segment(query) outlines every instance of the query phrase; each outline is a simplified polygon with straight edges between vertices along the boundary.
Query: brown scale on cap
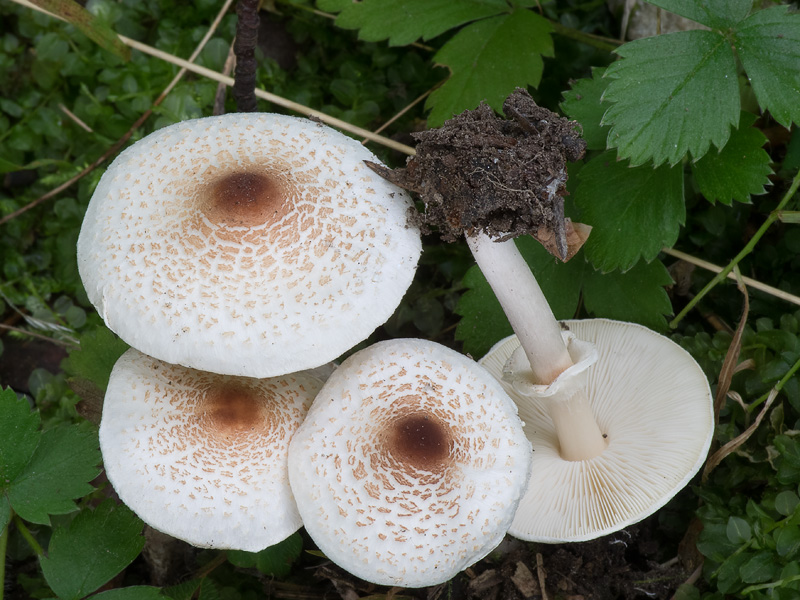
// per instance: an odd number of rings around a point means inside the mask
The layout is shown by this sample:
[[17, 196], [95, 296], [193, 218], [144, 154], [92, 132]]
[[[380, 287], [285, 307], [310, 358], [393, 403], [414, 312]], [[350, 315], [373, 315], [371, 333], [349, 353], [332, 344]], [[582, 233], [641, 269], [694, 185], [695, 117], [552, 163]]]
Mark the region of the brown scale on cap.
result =
[[408, 465], [413, 470], [419, 470], [435, 472], [443, 469], [449, 461], [453, 443], [450, 428], [434, 415], [426, 412], [418, 412], [401, 416], [389, 423], [382, 437], [387, 451], [401, 464], [397, 466]]
[[284, 194], [281, 184], [275, 177], [268, 174], [248, 172], [235, 172], [224, 176], [209, 185], [210, 190], [203, 211], [212, 222], [222, 222], [233, 225], [252, 226], [263, 224], [279, 213], [284, 213]]
[[226, 437], [230, 437], [258, 429], [262, 431], [272, 429], [265, 422], [263, 392], [232, 383], [216, 384], [208, 389], [200, 401], [198, 409], [214, 430]]

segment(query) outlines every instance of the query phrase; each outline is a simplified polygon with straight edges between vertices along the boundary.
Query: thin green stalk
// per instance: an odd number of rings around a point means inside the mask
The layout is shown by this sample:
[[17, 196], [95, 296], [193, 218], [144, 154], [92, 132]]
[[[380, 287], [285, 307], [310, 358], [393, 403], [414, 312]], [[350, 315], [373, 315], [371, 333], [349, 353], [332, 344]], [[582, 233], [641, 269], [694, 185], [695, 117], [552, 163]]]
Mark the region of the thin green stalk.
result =
[[751, 412], [768, 398], [771, 393], [779, 393], [783, 387], [794, 375], [800, 368], [800, 358], [794, 364], [781, 379], [771, 390], [754, 401], [748, 406], [747, 411]]
[[13, 518], [15, 525], [23, 537], [37, 556], [44, 556], [44, 550], [19, 516], [14, 513]]
[[0, 533], [0, 600], [3, 600], [4, 593], [6, 552], [9, 533], [8, 523]]
[[670, 328], [676, 328], [678, 324], [699, 301], [714, 287], [727, 277], [728, 275], [739, 263], [743, 259], [752, 252], [758, 242], [763, 236], [772, 224], [780, 218], [781, 212], [800, 186], [800, 171], [798, 171], [794, 178], [790, 187], [775, 210], [773, 210], [762, 225], [756, 232], [748, 243], [732, 261], [724, 268], [699, 292], [669, 324]]
[[583, 32], [579, 30], [565, 26], [557, 21], [549, 20], [550, 23], [557, 34], [597, 48], [605, 51], [612, 52], [618, 48], [623, 42], [609, 38]]

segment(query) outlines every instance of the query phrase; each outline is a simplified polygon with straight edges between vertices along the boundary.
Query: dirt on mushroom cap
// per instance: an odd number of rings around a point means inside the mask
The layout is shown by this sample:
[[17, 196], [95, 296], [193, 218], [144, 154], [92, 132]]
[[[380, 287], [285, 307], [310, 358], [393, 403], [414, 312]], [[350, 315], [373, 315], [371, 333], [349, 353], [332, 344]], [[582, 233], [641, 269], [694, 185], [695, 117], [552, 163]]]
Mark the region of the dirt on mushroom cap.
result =
[[370, 164], [371, 168], [392, 182], [418, 194], [425, 204], [425, 212], [415, 217], [422, 227], [436, 226], [445, 241], [455, 241], [466, 231], [482, 231], [493, 237], [504, 239], [526, 234], [538, 236], [541, 230], [557, 232], [564, 230], [563, 196], [565, 196], [566, 162], [577, 160], [583, 156], [586, 144], [580, 137], [577, 124], [537, 105], [526, 91], [517, 88], [504, 103], [503, 110], [508, 119], [499, 118], [485, 102], [474, 110], [464, 112], [447, 121], [442, 127], [413, 134], [418, 141], [416, 156], [409, 159], [406, 169], [393, 170]]

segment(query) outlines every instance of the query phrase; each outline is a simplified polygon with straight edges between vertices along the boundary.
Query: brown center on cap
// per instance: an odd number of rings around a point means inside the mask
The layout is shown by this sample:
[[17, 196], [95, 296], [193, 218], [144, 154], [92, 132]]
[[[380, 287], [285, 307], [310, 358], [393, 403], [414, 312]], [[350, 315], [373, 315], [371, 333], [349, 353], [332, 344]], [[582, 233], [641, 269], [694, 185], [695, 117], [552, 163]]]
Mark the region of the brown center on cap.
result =
[[426, 413], [415, 413], [397, 418], [390, 424], [387, 438], [388, 448], [394, 458], [420, 470], [438, 470], [450, 455], [451, 437], [449, 429], [438, 418]]
[[286, 195], [281, 182], [276, 175], [268, 172], [232, 172], [222, 176], [209, 185], [206, 191], [203, 212], [212, 222], [236, 226], [255, 226], [273, 221], [283, 216], [286, 210], [285, 201]]
[[261, 409], [263, 401], [257, 391], [236, 385], [228, 384], [220, 384], [209, 389], [206, 393], [203, 405], [203, 411], [213, 428], [224, 435], [233, 435], [250, 431], [261, 427], [263, 419]]

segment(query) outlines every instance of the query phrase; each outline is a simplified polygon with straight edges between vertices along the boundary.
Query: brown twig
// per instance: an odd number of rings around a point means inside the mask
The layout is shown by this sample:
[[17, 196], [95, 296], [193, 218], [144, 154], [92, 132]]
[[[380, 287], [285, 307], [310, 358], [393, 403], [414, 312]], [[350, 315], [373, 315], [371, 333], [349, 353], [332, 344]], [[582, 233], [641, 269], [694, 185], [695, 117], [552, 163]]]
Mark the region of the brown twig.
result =
[[[213, 107], [212, 114], [216, 116], [225, 113], [225, 102], [227, 90], [227, 86], [223, 83], [219, 82], [218, 85]], [[229, 48], [228, 54], [223, 67], [222, 74], [228, 76], [232, 72], [235, 65], [235, 56], [233, 42]]]
[[38, 339], [50, 342], [54, 344], [68, 348], [75, 348], [79, 347], [79, 344], [63, 340], [59, 340], [54, 338], [23, 329], [8, 325], [0, 324], [0, 329], [15, 332]]
[[239, 112], [255, 112], [257, 108], [257, 101], [255, 91], [257, 63], [255, 57], [255, 49], [258, 38], [259, 22], [258, 8], [259, 0], [237, 0], [236, 12], [238, 18], [234, 51], [236, 57], [235, 78], [233, 93]]

